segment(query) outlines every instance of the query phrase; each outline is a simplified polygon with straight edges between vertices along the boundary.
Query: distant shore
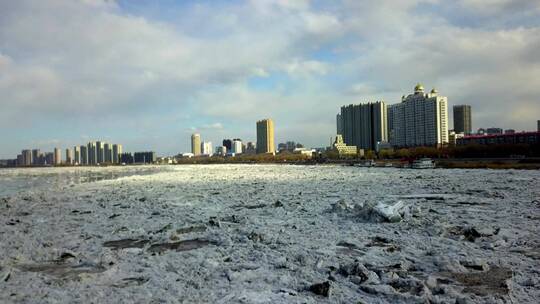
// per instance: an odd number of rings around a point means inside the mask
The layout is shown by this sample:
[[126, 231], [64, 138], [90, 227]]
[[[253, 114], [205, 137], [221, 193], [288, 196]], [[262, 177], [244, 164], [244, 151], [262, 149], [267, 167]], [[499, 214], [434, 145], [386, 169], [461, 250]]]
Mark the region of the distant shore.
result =
[[[212, 157], [208, 158], [195, 158], [183, 159], [175, 164], [138, 164], [116, 165], [82, 166], [91, 168], [108, 167], [136, 166], [147, 165], [201, 165], [224, 164], [270, 164], [293, 165], [337, 165], [362, 166], [368, 162], [371, 162], [369, 167], [393, 167], [397, 168], [402, 167], [406, 162], [396, 159], [376, 159], [372, 161], [364, 159], [322, 159], [318, 158], [306, 159], [288, 159], [284, 158], [280, 159], [245, 159], [217, 158]], [[511, 158], [465, 158], [461, 159], [457, 158], [449, 158], [445, 159], [433, 159], [437, 168], [454, 169], [511, 169], [534, 170], [540, 169], [540, 158], [525, 158], [521, 159]], [[57, 166], [39, 166], [17, 167], [0, 167], [0, 169], [27, 168], [49, 168], [53, 167], [76, 168], [80, 166], [62, 165]]]

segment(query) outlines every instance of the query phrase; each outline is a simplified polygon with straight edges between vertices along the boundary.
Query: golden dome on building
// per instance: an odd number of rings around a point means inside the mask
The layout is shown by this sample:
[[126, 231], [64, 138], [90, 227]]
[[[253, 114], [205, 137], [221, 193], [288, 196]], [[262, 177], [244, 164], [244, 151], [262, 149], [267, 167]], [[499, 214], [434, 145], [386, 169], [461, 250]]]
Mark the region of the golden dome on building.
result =
[[434, 88], [431, 90], [432, 95], [433, 94], [438, 94], [438, 90]]
[[414, 91], [417, 92], [423, 92], [424, 90], [424, 88], [422, 84], [419, 83], [415, 86]]

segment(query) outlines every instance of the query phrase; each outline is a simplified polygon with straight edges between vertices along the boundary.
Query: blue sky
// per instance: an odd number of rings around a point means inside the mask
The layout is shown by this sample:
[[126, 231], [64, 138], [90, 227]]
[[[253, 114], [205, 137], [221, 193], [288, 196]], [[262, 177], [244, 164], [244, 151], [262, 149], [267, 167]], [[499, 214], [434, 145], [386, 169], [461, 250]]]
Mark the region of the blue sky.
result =
[[0, 2], [0, 133], [2, 140], [0, 158], [12, 158], [23, 148], [62, 148], [100, 139], [124, 144], [125, 151], [154, 150], [161, 155], [172, 155], [189, 150], [189, 134], [199, 131], [203, 138], [217, 144], [224, 138], [255, 139], [255, 121], [269, 116], [276, 121], [276, 141], [295, 140], [314, 147], [326, 145], [335, 131], [335, 115], [344, 104], [381, 100], [395, 104], [420, 81], [428, 88], [435, 87], [454, 104], [472, 104], [474, 128], [495, 126], [520, 130], [534, 130], [540, 111], [540, 2], [520, 0], [434, 0], [376, 1], [344, 0], [328, 1], [290, 0], [180, 1], [23, 0]]

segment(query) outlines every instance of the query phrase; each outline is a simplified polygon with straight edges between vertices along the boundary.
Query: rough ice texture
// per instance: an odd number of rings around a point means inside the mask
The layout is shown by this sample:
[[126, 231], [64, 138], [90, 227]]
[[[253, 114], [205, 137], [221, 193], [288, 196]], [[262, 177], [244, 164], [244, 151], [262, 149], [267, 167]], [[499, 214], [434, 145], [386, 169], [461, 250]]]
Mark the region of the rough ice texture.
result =
[[[0, 303], [80, 302], [109, 303], [129, 302], [142, 303], [536, 303], [540, 297], [540, 171], [446, 170], [421, 170], [324, 166], [237, 165], [199, 166], [0, 170]], [[14, 181], [26, 181], [30, 188], [13, 190]]]

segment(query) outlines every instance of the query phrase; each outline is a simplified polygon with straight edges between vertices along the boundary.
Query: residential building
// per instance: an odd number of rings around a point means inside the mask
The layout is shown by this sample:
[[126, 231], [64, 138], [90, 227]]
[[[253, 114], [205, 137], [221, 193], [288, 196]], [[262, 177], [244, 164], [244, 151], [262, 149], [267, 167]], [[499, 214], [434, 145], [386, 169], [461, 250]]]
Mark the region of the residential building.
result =
[[81, 165], [81, 147], [79, 146], [74, 146], [73, 150], [74, 152], [74, 164], [79, 165]]
[[106, 143], [105, 142], [103, 146], [104, 150], [104, 163], [109, 163], [109, 164], [113, 163], [113, 155], [112, 144]]
[[134, 162], [134, 158], [132, 153], [123, 153], [119, 154], [119, 160], [121, 164], [133, 164]]
[[337, 133], [335, 134], [343, 134], [343, 123], [341, 114], [338, 113], [336, 116], [336, 129]]
[[342, 134], [338, 134], [333, 144], [333, 150], [339, 154], [340, 156], [344, 156], [348, 155], [350, 156], [357, 155], [358, 150], [356, 146], [348, 146], [343, 140]]
[[465, 134], [463, 133], [457, 133], [454, 131], [450, 131], [449, 134], [449, 145], [453, 146], [457, 145], [458, 138], [459, 139], [464, 138]]
[[54, 165], [55, 162], [54, 153], [50, 152], [47, 152], [45, 155], [45, 164], [48, 165]]
[[53, 164], [56, 165], [60, 165], [62, 162], [61, 150], [58, 148], [54, 148], [54, 160]]
[[257, 141], [257, 145], [256, 149], [257, 153], [275, 153], [274, 134], [274, 123], [272, 119], [265, 119], [257, 121], [256, 125]]
[[66, 155], [65, 153], [66, 156], [65, 161], [66, 159], [65, 164], [72, 164], [73, 162], [73, 154], [71, 149], [67, 148], [65, 151]]
[[226, 147], [228, 152], [232, 150], [232, 140], [230, 139], [225, 139], [222, 141], [222, 145]]
[[243, 147], [241, 139], [233, 139], [232, 144], [232, 148], [231, 153], [238, 154], [244, 153], [243, 152]]
[[201, 154], [205, 156], [211, 156], [213, 155], [213, 151], [212, 142], [204, 142], [204, 140], [201, 144]]
[[135, 152], [133, 157], [134, 161], [134, 163], [149, 164], [156, 162], [156, 153], [154, 152]]
[[227, 153], [227, 147], [225, 146], [218, 146], [216, 149], [216, 154], [221, 156], [225, 156]]
[[246, 147], [244, 151], [245, 154], [256, 154], [256, 143], [252, 142], [247, 142]]
[[435, 88], [428, 94], [424, 93], [424, 88], [420, 83], [414, 88], [414, 93], [402, 98], [402, 103], [388, 106], [388, 124], [391, 144], [396, 147], [435, 146], [444, 145], [448, 143], [448, 126], [447, 97], [439, 96], [438, 92]]
[[193, 156], [197, 156], [201, 155], [201, 139], [200, 134], [199, 134], [196, 133], [191, 135], [191, 152], [195, 155]]
[[97, 146], [96, 142], [91, 142], [87, 144], [88, 160], [88, 164], [91, 165], [96, 165], [97, 163]]
[[88, 147], [89, 146], [81, 145], [80, 148], [80, 155], [81, 153], [80, 160], [80, 164], [83, 165], [87, 165], [89, 164]]
[[123, 146], [119, 144], [113, 144], [112, 149], [112, 163], [116, 164], [120, 163], [119, 155], [122, 154]]
[[468, 135], [472, 133], [472, 120], [471, 105], [453, 105], [453, 114], [454, 132], [458, 134], [463, 133]]
[[30, 166], [33, 164], [32, 157], [32, 151], [30, 150], [22, 150], [21, 154], [22, 156], [22, 161], [21, 165], [24, 166]]
[[104, 162], [104, 155], [105, 157], [104, 148], [104, 143], [100, 141], [97, 141], [96, 144], [96, 163], [99, 164], [105, 163]]
[[32, 164], [35, 165], [40, 165], [40, 155], [41, 157], [40, 149], [33, 149], [32, 152]]
[[486, 130], [486, 134], [488, 135], [492, 135], [503, 134], [503, 130], [502, 128], [492, 127], [491, 128], [487, 128]]
[[513, 134], [517, 132], [513, 129], [506, 129], [504, 132], [504, 134]]
[[341, 125], [342, 136], [345, 143], [363, 149], [376, 150], [377, 142], [384, 142], [388, 141], [388, 130], [387, 107], [386, 102], [380, 101], [379, 102], [351, 105], [341, 107]]
[[519, 132], [511, 134], [503, 134], [501, 133], [489, 135], [476, 135], [466, 136], [462, 138], [457, 139], [457, 144], [459, 145], [478, 144], [482, 145], [503, 144], [530, 144], [532, 145], [540, 143], [540, 131], [536, 132]]

